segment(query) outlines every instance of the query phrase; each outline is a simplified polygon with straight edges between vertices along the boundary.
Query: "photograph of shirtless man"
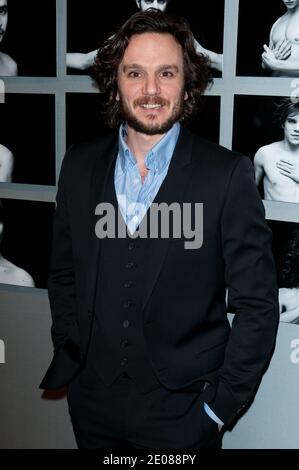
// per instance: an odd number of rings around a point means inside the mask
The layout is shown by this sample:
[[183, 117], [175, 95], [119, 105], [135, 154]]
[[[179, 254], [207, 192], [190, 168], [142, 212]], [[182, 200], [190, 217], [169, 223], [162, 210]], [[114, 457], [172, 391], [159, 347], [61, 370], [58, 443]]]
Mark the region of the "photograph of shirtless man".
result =
[[[18, 72], [17, 64], [9, 55], [5, 53], [0, 50], [0, 76], [16, 76]], [[8, 0], [0, 0], [0, 48], [6, 31], [8, 19]]]
[[8, 148], [1, 144], [0, 145], [0, 183], [3, 182], [7, 183], [8, 182], [12, 182], [12, 177], [14, 162], [14, 157], [12, 153]]
[[278, 108], [276, 114], [283, 129], [285, 137], [281, 140], [261, 147], [256, 153], [254, 158], [255, 176], [257, 187], [262, 181], [264, 192], [264, 199], [269, 200], [299, 203], [299, 103], [293, 103], [289, 98], [284, 98]]
[[262, 66], [264, 69], [269, 71], [272, 76], [281, 77], [295, 77], [299, 76], [299, 0], [282, 0], [287, 10], [284, 14], [277, 19], [271, 28], [270, 35], [269, 45], [264, 45], [264, 51], [262, 55]]
[[[66, 56], [66, 64], [68, 68], [73, 69], [81, 70], [82, 71], [87, 70], [93, 65], [97, 50], [97, 49], [86, 53], [74, 52], [68, 52]], [[223, 53], [217, 53], [206, 48], [204, 48], [194, 37], [194, 42], [197, 52], [206, 55], [209, 59], [211, 68], [218, 71], [218, 72], [222, 72], [223, 66]], [[136, 5], [139, 10], [145, 11], [149, 9], [154, 9], [162, 11], [166, 11], [168, 4], [170, 0], [135, 0]]]

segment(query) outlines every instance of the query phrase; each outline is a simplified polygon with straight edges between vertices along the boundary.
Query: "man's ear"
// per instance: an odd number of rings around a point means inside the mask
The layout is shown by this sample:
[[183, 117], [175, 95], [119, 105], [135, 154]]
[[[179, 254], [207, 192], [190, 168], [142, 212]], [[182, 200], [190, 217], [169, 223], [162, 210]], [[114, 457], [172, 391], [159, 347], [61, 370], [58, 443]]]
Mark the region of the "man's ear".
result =
[[140, 0], [135, 0], [136, 2], [136, 6], [137, 4], [138, 9], [140, 9]]

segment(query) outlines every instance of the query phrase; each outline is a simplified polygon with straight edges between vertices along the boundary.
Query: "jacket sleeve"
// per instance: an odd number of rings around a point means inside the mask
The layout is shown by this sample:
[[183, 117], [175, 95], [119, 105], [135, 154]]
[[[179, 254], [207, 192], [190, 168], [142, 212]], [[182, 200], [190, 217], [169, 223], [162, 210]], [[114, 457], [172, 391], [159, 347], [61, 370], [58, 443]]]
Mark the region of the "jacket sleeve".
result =
[[235, 314], [229, 339], [226, 350], [224, 363], [220, 371], [219, 382], [214, 394], [203, 397], [215, 413], [225, 424], [231, 422], [244, 407], [248, 406], [273, 351], [279, 318], [277, 276], [272, 251], [272, 233], [265, 220], [265, 211], [254, 181], [254, 175], [253, 166], [250, 159], [241, 155], [233, 171], [227, 191], [222, 213], [221, 227], [222, 247], [225, 266], [225, 276], [228, 293], [228, 299], [229, 311]]
[[76, 321], [76, 310], [75, 277], [72, 250], [72, 240], [70, 227], [67, 196], [70, 174], [70, 169], [71, 157], [73, 146], [67, 152], [63, 160], [58, 185], [58, 190], [56, 200], [56, 208], [54, 217], [52, 251], [50, 271], [48, 283], [48, 289], [52, 318], [52, 325], [51, 332], [55, 351], [63, 344], [71, 327]]

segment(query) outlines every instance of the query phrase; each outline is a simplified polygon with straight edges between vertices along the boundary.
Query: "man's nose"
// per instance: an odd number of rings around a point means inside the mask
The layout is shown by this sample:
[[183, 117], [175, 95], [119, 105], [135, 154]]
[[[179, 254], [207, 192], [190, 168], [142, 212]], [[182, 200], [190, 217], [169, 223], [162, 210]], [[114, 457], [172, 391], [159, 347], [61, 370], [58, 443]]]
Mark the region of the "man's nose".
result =
[[154, 75], [148, 75], [145, 80], [143, 89], [143, 93], [149, 95], [155, 95], [160, 93], [160, 89], [158, 81], [158, 78]]

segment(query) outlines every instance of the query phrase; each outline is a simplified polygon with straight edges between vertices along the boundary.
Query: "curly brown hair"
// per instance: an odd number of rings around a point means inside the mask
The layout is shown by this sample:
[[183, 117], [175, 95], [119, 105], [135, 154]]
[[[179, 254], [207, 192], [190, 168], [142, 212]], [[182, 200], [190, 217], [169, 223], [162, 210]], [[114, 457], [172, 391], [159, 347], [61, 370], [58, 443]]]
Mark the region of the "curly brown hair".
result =
[[212, 84], [212, 78], [209, 66], [210, 64], [208, 58], [204, 55], [196, 52], [194, 38], [187, 21], [181, 17], [175, 17], [160, 11], [151, 9], [146, 11], [137, 13], [132, 16], [112, 35], [107, 39], [99, 49], [97, 53], [91, 75], [96, 83], [99, 90], [103, 95], [103, 112], [105, 121], [109, 128], [117, 128], [123, 120], [121, 105], [116, 99], [118, 90], [117, 83], [117, 77], [118, 67], [123, 57], [130, 40], [133, 35], [151, 32], [156, 33], [171, 34], [181, 46], [183, 51], [184, 75], [185, 90], [188, 95], [188, 99], [184, 101], [182, 114], [180, 120], [182, 122], [186, 122], [197, 110], [200, 104], [202, 96], [209, 85]]

